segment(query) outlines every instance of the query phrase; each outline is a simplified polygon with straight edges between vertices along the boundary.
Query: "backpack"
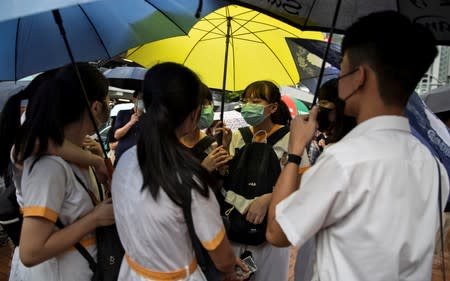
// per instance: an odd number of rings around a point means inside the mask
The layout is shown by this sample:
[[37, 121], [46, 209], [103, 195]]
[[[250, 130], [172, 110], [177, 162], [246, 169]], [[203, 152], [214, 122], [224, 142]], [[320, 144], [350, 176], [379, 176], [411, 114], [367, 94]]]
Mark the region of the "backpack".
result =
[[216, 141], [215, 138], [214, 138], [210, 136], [206, 136], [200, 140], [196, 145], [191, 148], [190, 149], [191, 153], [193, 154], [195, 158], [199, 159], [201, 161], [209, 155], [204, 151]]
[[[96, 229], [97, 251], [97, 263], [85, 248], [80, 243], [76, 243], [74, 246], [85, 259], [86, 259], [93, 274], [91, 281], [114, 281], [118, 279], [121, 263], [125, 253], [124, 249], [122, 244], [115, 224], [109, 226], [99, 227]], [[75, 178], [89, 195], [94, 205], [97, 203], [95, 197], [74, 171]], [[94, 173], [95, 178], [99, 191], [100, 201], [102, 201], [104, 192], [102, 187]], [[58, 219], [57, 226], [61, 228], [64, 227]]]
[[[268, 143], [252, 142], [253, 135], [249, 127], [245, 127], [239, 129], [246, 145], [237, 150], [234, 157], [231, 161], [228, 174], [224, 180], [223, 187], [225, 191], [231, 191], [240, 196], [248, 200], [272, 192], [275, 184], [281, 172], [280, 162], [272, 146], [285, 136], [289, 131], [289, 127], [282, 127], [266, 139]], [[263, 223], [256, 225], [251, 223], [246, 220], [245, 216], [235, 209], [233, 205], [223, 202], [222, 207], [222, 215], [226, 221], [227, 231], [227, 235], [230, 240], [239, 243], [249, 245], [259, 245], [266, 241], [265, 235], [267, 224], [267, 218], [264, 219]]]
[[17, 202], [16, 193], [16, 189], [14, 183], [12, 179], [12, 171], [10, 166], [4, 178], [4, 187], [0, 187], [0, 224], [8, 236], [16, 246], [19, 245], [21, 228], [22, 222], [22, 216], [20, 212], [20, 208]]

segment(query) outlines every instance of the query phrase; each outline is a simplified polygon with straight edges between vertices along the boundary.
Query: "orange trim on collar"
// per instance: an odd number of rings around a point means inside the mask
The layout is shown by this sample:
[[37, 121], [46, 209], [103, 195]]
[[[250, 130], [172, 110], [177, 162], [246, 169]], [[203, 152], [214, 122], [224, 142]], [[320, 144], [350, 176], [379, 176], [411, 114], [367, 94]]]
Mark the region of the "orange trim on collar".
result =
[[146, 268], [142, 266], [133, 260], [125, 253], [125, 258], [130, 268], [137, 273], [142, 276], [153, 280], [168, 281], [173, 281], [183, 279], [194, 272], [197, 267], [197, 262], [195, 258], [191, 262], [188, 267], [189, 272], [186, 272], [186, 268], [181, 268], [175, 271], [169, 272], [163, 272], [153, 271]]

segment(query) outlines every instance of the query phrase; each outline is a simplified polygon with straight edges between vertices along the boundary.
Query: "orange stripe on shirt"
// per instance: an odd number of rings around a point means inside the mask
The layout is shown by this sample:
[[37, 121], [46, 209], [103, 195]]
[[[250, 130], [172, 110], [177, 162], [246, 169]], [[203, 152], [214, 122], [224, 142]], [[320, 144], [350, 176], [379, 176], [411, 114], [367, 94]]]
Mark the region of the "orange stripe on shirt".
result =
[[[130, 268], [137, 273], [142, 276], [153, 280], [168, 281], [184, 279], [188, 276], [188, 272], [183, 268], [174, 271], [168, 272], [163, 272], [153, 271], [144, 267], [133, 260], [125, 253], [125, 258]], [[197, 266], [197, 262], [195, 257], [188, 266], [189, 274], [191, 274], [196, 271]]]
[[[86, 248], [90, 246], [97, 244], [95, 243], [97, 242], [95, 237], [90, 238], [84, 239], [79, 242], [84, 248]], [[67, 250], [69, 251], [73, 251], [77, 249], [75, 247], [71, 247]]]
[[56, 222], [58, 217], [58, 213], [53, 210], [46, 207], [38, 206], [27, 206], [29, 207], [25, 207], [21, 208], [21, 211], [24, 217], [43, 217], [49, 220], [54, 223]]
[[218, 246], [222, 241], [225, 236], [225, 229], [222, 225], [222, 227], [220, 230], [212, 240], [208, 241], [201, 241], [201, 243], [205, 249], [210, 251], [216, 249]]
[[299, 175], [301, 175], [305, 173], [310, 167], [311, 166], [306, 166], [302, 167], [299, 167], [298, 172]]

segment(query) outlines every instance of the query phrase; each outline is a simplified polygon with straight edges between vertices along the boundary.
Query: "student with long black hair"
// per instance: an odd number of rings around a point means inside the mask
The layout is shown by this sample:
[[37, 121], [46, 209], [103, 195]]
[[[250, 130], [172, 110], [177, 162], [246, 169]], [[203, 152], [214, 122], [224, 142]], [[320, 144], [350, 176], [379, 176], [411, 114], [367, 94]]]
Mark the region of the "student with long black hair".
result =
[[126, 253], [119, 275], [119, 280], [206, 280], [198, 266], [189, 235], [182, 207], [191, 193], [191, 210], [195, 232], [203, 246], [207, 251], [217, 269], [222, 272], [225, 280], [243, 280], [243, 277], [238, 277], [235, 272], [235, 265], [245, 267], [234, 254], [226, 236], [217, 201], [212, 189], [216, 185], [210, 174], [180, 141], [182, 137], [193, 131], [197, 126], [203, 101], [200, 91], [202, 85], [197, 75], [184, 66], [173, 63], [162, 63], [151, 68], [145, 75], [143, 100], [147, 111], [141, 118], [142, 132], [138, 140], [137, 146], [131, 148], [123, 154], [116, 168], [112, 184], [112, 192], [117, 228]]
[[[16, 183], [18, 201], [24, 217], [20, 239], [20, 245], [13, 258], [10, 280], [90, 280], [92, 273], [86, 260], [72, 247], [79, 241], [93, 257], [96, 252], [94, 229], [114, 223], [114, 219], [111, 201], [107, 200], [94, 207], [90, 194], [94, 193], [95, 189], [88, 170], [57, 156], [48, 155], [49, 146], [60, 146], [67, 141], [81, 148], [86, 135], [93, 134], [94, 127], [87, 111], [91, 110], [98, 125], [106, 121], [108, 116], [107, 82], [98, 70], [87, 64], [79, 64], [78, 66], [90, 103], [90, 108], [86, 106], [80, 83], [75, 74], [72, 66], [67, 66], [44, 75], [30, 94], [25, 121], [18, 131], [15, 141], [13, 156], [16, 166], [21, 165], [23, 168], [18, 175], [22, 180]], [[66, 227], [58, 229], [55, 225], [58, 219]]]

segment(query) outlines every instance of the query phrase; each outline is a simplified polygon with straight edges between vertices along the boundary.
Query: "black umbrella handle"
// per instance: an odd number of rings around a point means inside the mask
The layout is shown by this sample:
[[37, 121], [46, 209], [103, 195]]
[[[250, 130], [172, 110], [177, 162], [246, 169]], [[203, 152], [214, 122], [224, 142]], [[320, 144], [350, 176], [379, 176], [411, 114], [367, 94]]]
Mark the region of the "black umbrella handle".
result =
[[97, 124], [90, 108], [90, 102], [87, 95], [79, 70], [75, 62], [72, 51], [69, 44], [63, 24], [62, 18], [58, 9], [52, 10], [52, 12], [54, 19], [60, 31], [62, 37], [64, 41], [69, 57], [75, 73], [80, 83], [81, 89], [83, 94], [89, 117], [93, 125], [99, 142], [100, 142], [102, 150], [104, 157], [104, 159], [108, 159], [107, 153], [103, 144], [102, 138], [101, 138]]
[[336, 4], [335, 12], [333, 18], [332, 26], [330, 31], [327, 45], [325, 51], [321, 67], [317, 84], [312, 104], [311, 103], [311, 108], [316, 104], [318, 96], [318, 93], [321, 85], [327, 59], [335, 28], [338, 15], [340, 9], [341, 1], [342, 0], [338, 0]]

